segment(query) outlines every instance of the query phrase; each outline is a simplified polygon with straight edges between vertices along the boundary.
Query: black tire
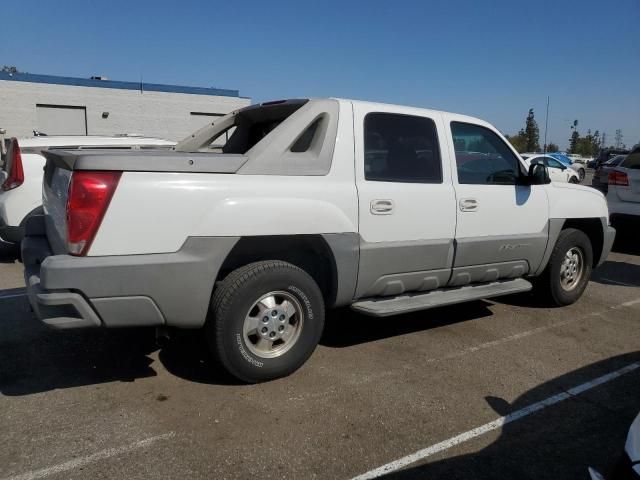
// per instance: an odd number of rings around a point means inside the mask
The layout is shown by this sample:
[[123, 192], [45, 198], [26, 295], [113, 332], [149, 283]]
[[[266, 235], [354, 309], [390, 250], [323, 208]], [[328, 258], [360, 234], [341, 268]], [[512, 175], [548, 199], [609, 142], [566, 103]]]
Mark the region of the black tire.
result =
[[569, 183], [575, 184], [579, 184], [580, 182], [581, 181], [575, 178], [576, 177], [572, 177], [569, 179]]
[[[565, 306], [575, 303], [582, 295], [588, 283], [591, 274], [593, 262], [593, 254], [591, 242], [585, 233], [577, 229], [569, 228], [561, 231], [553, 250], [546, 268], [542, 274], [535, 280], [536, 292], [554, 306]], [[569, 290], [562, 287], [560, 270], [566, 255], [572, 248], [577, 248], [582, 252], [583, 264], [581, 275], [575, 286]]]
[[[252, 263], [237, 269], [228, 275], [216, 288], [212, 297], [206, 328], [207, 341], [216, 360], [229, 374], [246, 383], [255, 383], [286, 376], [292, 373], [302, 366], [314, 351], [321, 337], [324, 325], [324, 302], [322, 294], [318, 286], [311, 276], [301, 269], [287, 262], [272, 260]], [[284, 292], [297, 301], [302, 313], [298, 314], [303, 319], [297, 337], [287, 351], [273, 358], [265, 358], [254, 353], [243, 332], [243, 326], [246, 318], [257, 301], [263, 296], [276, 291]]]
[[578, 172], [579, 175], [579, 179], [581, 183], [585, 178], [586, 174], [586, 173], [584, 169], [582, 168], [580, 168]]

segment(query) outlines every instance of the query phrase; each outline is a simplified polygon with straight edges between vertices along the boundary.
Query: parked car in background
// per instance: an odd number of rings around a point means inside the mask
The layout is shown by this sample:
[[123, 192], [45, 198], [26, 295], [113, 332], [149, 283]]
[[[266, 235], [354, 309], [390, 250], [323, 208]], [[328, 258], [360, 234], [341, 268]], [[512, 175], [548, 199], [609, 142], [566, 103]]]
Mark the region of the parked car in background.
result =
[[613, 168], [608, 175], [608, 187], [607, 200], [609, 207], [611, 223], [620, 226], [629, 226], [636, 230], [640, 224], [640, 147], [637, 147], [622, 160], [619, 165]]
[[557, 152], [547, 153], [547, 155], [558, 160], [566, 166], [568, 166], [573, 169], [578, 173], [580, 182], [582, 182], [586, 175], [586, 170], [584, 164], [574, 162], [572, 159], [565, 154]]
[[627, 155], [630, 151], [626, 149], [606, 148], [601, 149], [598, 155], [592, 162], [592, 168], [596, 168], [600, 165], [604, 163], [614, 157], [618, 155]]
[[624, 159], [627, 155], [617, 155], [604, 163], [600, 165], [595, 169], [592, 180], [592, 187], [596, 188], [606, 194], [608, 190], [608, 184], [609, 174], [612, 169], [620, 164]]
[[640, 480], [640, 413], [635, 419], [631, 426], [627, 436], [623, 451], [622, 451], [618, 460], [613, 463], [609, 471], [602, 474], [589, 467], [589, 473], [592, 480]]
[[579, 181], [582, 182], [586, 175], [586, 170], [584, 165], [575, 162], [565, 154], [560, 152], [542, 153], [526, 152], [520, 155], [524, 157], [522, 158], [527, 158], [535, 156], [545, 155], [553, 158], [559, 161], [565, 166], [575, 170], [578, 174]]
[[593, 160], [593, 158], [589, 157], [584, 157], [580, 155], [576, 154], [567, 154], [567, 155], [572, 161], [572, 162], [581, 164], [587, 166], [589, 162]]
[[167, 140], [137, 136], [119, 135], [117, 136], [39, 136], [10, 139], [4, 162], [0, 169], [0, 246], [18, 245], [23, 236], [26, 219], [30, 214], [39, 210], [42, 202], [42, 183], [44, 172], [45, 158], [41, 152], [59, 148], [77, 150], [89, 147], [96, 149], [127, 149], [170, 148], [176, 143]]
[[272, 101], [234, 111], [179, 142], [171, 152], [137, 151], [62, 150], [48, 151], [43, 188], [44, 215], [30, 217], [21, 247], [29, 300], [38, 318], [53, 328], [157, 326], [201, 329], [218, 364], [245, 383], [263, 381], [291, 374], [310, 357], [322, 335], [326, 308], [345, 306], [374, 317], [385, 317], [478, 299], [531, 290], [533, 281], [550, 304], [560, 306], [577, 302], [587, 285], [592, 270], [606, 260], [616, 233], [609, 225], [606, 201], [599, 191], [578, 185], [550, 182], [547, 168], [542, 163], [528, 166], [493, 125], [469, 116], [418, 108], [340, 99]]
[[529, 166], [538, 163], [544, 164], [548, 169], [551, 181], [556, 182], [561, 182], [579, 184], [580, 180], [578, 172], [573, 169], [568, 167], [557, 159], [549, 155], [533, 154], [532, 155], [526, 154], [521, 154], [522, 158], [526, 161]]

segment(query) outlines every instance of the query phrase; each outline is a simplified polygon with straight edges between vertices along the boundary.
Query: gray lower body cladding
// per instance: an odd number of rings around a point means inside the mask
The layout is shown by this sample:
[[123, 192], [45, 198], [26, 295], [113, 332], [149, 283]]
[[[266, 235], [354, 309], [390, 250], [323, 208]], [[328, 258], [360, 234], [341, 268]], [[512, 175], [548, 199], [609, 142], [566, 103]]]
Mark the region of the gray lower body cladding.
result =
[[488, 236], [475, 238], [423, 240], [407, 242], [397, 242], [361, 243], [360, 264], [356, 298], [399, 295], [408, 292], [419, 292], [433, 290], [450, 286], [461, 286], [473, 283], [493, 282], [500, 279], [521, 277], [535, 271], [541, 263], [549, 240], [548, 226], [540, 232], [524, 235]]
[[358, 276], [358, 271], [360, 260], [360, 236], [356, 233], [336, 233], [334, 234], [322, 234], [323, 238], [331, 250], [334, 259], [336, 288], [335, 297], [332, 307], [350, 305], [354, 297]]
[[164, 325], [185, 328], [198, 328], [204, 324], [215, 279], [224, 260], [237, 241], [239, 237], [190, 237], [180, 250], [172, 253], [141, 255], [98, 257], [76, 257], [68, 255], [52, 255], [46, 236], [27, 236], [22, 242], [22, 251], [25, 268], [25, 276], [30, 302], [39, 318], [49, 325], [60, 328], [95, 326], [119, 327], [130, 326]]
[[616, 235], [616, 230], [612, 227], [607, 225], [603, 225], [604, 231], [603, 245], [602, 252], [599, 259], [597, 261], [595, 266], [597, 267], [604, 263], [610, 253], [614, 243]]
[[453, 257], [453, 239], [438, 239], [398, 242], [380, 242], [374, 243], [362, 242], [360, 246], [360, 264], [357, 287], [355, 298], [396, 295], [409, 291], [418, 291], [434, 289], [444, 286], [449, 279]]

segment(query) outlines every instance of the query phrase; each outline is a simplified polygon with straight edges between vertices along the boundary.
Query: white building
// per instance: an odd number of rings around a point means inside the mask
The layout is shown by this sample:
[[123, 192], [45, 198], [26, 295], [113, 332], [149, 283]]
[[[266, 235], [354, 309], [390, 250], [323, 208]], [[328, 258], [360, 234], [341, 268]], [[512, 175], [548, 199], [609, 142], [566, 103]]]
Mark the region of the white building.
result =
[[19, 73], [0, 72], [0, 128], [6, 129], [6, 137], [17, 136], [31, 136], [36, 131], [51, 135], [88, 135], [138, 134], [176, 140], [180, 140], [217, 117], [250, 104], [250, 99], [239, 96], [238, 90], [180, 86], [106, 80], [96, 76], [88, 79]]

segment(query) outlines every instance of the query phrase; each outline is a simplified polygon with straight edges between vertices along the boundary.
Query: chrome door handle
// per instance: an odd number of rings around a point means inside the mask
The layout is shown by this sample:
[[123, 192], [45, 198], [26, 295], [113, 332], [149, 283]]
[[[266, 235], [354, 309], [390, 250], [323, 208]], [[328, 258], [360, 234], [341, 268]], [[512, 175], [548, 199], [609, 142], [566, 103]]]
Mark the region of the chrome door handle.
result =
[[388, 215], [393, 213], [394, 207], [394, 202], [389, 199], [377, 199], [371, 201], [370, 206], [370, 212], [375, 215]]
[[466, 199], [461, 199], [459, 202], [459, 206], [461, 211], [477, 211], [478, 209], [478, 203], [476, 199], [470, 198], [464, 198]]

